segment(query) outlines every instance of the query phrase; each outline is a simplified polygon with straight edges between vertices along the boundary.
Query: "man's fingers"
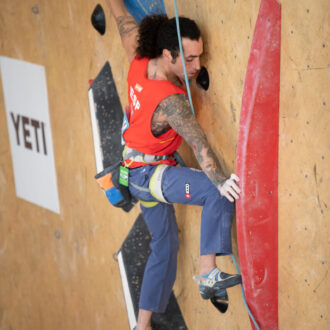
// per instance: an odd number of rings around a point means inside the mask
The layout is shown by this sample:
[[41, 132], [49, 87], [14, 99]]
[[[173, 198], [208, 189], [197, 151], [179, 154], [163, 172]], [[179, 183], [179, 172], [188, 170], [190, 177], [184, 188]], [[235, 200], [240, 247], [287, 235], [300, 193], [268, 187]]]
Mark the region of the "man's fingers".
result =
[[234, 202], [235, 200], [239, 198], [239, 195], [241, 191], [237, 183], [241, 180], [239, 178], [236, 174], [232, 173], [230, 177], [223, 185], [220, 191], [223, 196], [227, 198], [230, 202]]
[[239, 196], [232, 187], [228, 187], [227, 191], [229, 192], [231, 196], [232, 196], [236, 199], [240, 198], [239, 197]]
[[233, 179], [238, 182], [239, 181], [240, 181], [239, 177], [234, 173], [232, 173], [230, 177], [230, 179]]
[[234, 173], [232, 173], [230, 177], [231, 186], [234, 188], [237, 193], [240, 193], [241, 191], [239, 187], [236, 183], [237, 182], [241, 181], [240, 180], [238, 176]]
[[235, 181], [230, 180], [228, 183], [231, 188], [234, 189], [235, 192], [239, 194], [241, 191], [239, 187], [235, 182]]
[[222, 195], [225, 197], [231, 202], [234, 202], [234, 200], [230, 195], [228, 192], [226, 192]]

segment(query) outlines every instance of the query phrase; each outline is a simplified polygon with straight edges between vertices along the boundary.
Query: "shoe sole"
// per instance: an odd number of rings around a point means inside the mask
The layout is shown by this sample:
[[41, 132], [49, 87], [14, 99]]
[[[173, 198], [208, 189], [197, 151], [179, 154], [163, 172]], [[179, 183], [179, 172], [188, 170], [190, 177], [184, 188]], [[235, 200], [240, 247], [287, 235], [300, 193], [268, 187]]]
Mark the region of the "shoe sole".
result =
[[238, 276], [236, 275], [221, 281], [216, 282], [213, 287], [209, 287], [204, 285], [199, 285], [200, 293], [203, 299], [209, 299], [213, 297], [218, 290], [232, 287], [241, 283], [241, 277], [240, 275]]

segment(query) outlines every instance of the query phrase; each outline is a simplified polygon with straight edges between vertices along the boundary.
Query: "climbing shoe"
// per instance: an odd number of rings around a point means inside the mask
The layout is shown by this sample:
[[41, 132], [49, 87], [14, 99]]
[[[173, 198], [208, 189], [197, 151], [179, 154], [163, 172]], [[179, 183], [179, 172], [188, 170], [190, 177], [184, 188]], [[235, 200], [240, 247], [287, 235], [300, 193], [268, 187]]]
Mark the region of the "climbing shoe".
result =
[[221, 289], [225, 289], [237, 285], [241, 283], [241, 275], [237, 274], [229, 274], [222, 272], [217, 268], [215, 268], [207, 275], [200, 276], [206, 280], [201, 281], [200, 279], [194, 279], [198, 282], [199, 286], [200, 293], [203, 299], [209, 299], [214, 297], [215, 293]]

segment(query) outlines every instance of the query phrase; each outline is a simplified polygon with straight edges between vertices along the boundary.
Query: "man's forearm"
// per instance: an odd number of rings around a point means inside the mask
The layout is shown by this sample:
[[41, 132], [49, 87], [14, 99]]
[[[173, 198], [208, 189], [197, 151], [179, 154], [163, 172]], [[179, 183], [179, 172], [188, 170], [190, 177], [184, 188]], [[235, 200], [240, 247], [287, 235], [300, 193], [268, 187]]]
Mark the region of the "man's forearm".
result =
[[115, 19], [117, 19], [117, 17], [126, 16], [130, 15], [129, 14], [124, 4], [123, 0], [106, 0], [107, 3], [110, 8], [111, 12]]
[[226, 178], [222, 169], [220, 163], [217, 158], [210, 146], [203, 131], [198, 133], [193, 139], [188, 136], [187, 135], [185, 139], [191, 147], [200, 166], [204, 172], [217, 188], [226, 180]]
[[195, 128], [195, 135], [188, 132], [185, 133], [185, 139], [192, 148], [197, 159], [203, 171], [217, 188], [222, 196], [226, 197], [230, 202], [236, 201], [234, 200], [239, 198], [240, 190], [238, 185], [239, 179], [235, 174], [231, 174], [230, 178], [226, 178], [222, 169], [220, 163], [208, 143], [206, 137], [204, 133], [197, 122], [194, 124], [190, 124], [191, 128]]
[[111, 12], [115, 19], [121, 38], [123, 46], [127, 54], [129, 62], [131, 62], [135, 56], [135, 53], [137, 45], [138, 29], [138, 25], [134, 18], [129, 14], [124, 4], [123, 0], [107, 0], [107, 4], [109, 5]]
[[114, 17], [118, 27], [120, 34], [121, 38], [125, 37], [127, 35], [131, 32], [138, 29], [138, 26], [135, 20], [128, 12], [124, 4], [123, 0], [107, 0], [107, 2], [110, 8], [111, 12]]
[[224, 182], [226, 178], [216, 156], [212, 150], [202, 129], [192, 114], [190, 110], [189, 102], [187, 98], [184, 94], [176, 94], [170, 96], [162, 101], [156, 111], [161, 115], [163, 113], [170, 126], [180, 135], [182, 136], [192, 149], [201, 168], [214, 184], [218, 188]]

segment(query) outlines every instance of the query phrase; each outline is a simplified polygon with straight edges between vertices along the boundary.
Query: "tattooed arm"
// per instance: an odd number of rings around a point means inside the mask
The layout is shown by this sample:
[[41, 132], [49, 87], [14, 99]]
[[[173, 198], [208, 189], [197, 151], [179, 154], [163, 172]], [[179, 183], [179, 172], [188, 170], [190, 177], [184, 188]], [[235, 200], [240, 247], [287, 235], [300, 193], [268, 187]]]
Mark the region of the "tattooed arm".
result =
[[124, 48], [127, 54], [130, 63], [134, 58], [136, 53], [138, 32], [138, 25], [134, 18], [129, 14], [122, 0], [107, 0], [107, 4], [109, 5], [111, 12], [115, 19], [118, 27], [122, 42]]
[[[218, 189], [220, 189], [220, 185], [226, 180], [225, 176], [218, 160], [208, 143], [207, 139], [202, 129], [191, 112], [188, 99], [184, 94], [174, 94], [161, 101], [154, 114], [152, 123], [155, 128], [162, 124], [160, 120], [157, 126], [157, 118], [166, 118], [166, 124], [171, 126], [178, 134], [182, 136], [192, 149], [198, 162], [202, 169]], [[164, 119], [163, 124], [165, 128]]]
[[230, 178], [226, 178], [218, 160], [211, 148], [202, 129], [191, 112], [188, 99], [184, 94], [174, 94], [161, 101], [154, 113], [152, 120], [152, 131], [154, 135], [166, 131], [168, 125], [174, 129], [179, 135], [181, 135], [193, 150], [199, 164], [204, 172], [218, 189], [222, 196], [226, 197], [231, 202], [239, 198], [240, 190], [237, 184], [239, 178], [233, 173]]

